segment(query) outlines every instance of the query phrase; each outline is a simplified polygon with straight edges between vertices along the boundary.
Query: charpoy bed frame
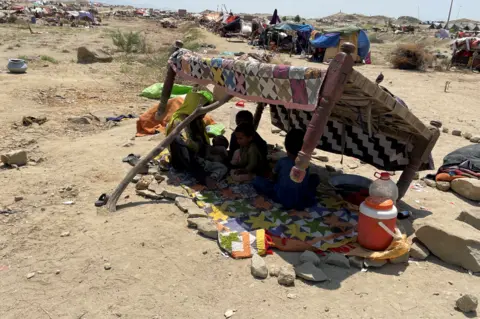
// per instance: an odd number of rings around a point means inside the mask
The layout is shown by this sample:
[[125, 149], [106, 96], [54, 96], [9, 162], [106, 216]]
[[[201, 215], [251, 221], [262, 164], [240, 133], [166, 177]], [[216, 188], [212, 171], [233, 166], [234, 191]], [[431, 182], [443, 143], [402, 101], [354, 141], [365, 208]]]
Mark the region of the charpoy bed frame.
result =
[[302, 181], [315, 148], [355, 157], [380, 169], [393, 171], [398, 170], [403, 171], [397, 184], [399, 189], [399, 199], [404, 196], [417, 171], [431, 167], [430, 154], [439, 136], [439, 129], [427, 127], [411, 113], [402, 101], [383, 88], [367, 79], [353, 68], [354, 62], [351, 55], [356, 49], [352, 43], [345, 43], [327, 70], [305, 67], [288, 66], [248, 61], [217, 58], [209, 59], [181, 48], [176, 50], [170, 58], [158, 112], [159, 115], [164, 112], [177, 75], [199, 84], [212, 84], [226, 92], [225, 97], [219, 101], [207, 106], [200, 106], [154, 149], [137, 163], [109, 197], [107, 207], [111, 211], [115, 211], [117, 202], [121, 194], [138, 172], [151, 160], [170, 144], [175, 137], [196, 117], [214, 110], [227, 102], [234, 96], [258, 103], [254, 117], [255, 125], [259, 123], [265, 107], [269, 103], [272, 125], [286, 131], [292, 128], [303, 128], [306, 132], [302, 149], [291, 172], [291, 179], [297, 182]]

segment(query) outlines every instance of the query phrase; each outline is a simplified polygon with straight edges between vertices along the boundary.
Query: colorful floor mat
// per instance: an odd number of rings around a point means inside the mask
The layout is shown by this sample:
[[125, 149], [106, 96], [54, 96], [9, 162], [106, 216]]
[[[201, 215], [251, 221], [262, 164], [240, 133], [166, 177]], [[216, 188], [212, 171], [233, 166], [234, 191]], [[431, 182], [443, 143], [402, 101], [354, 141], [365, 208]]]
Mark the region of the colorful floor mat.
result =
[[316, 250], [323, 251], [338, 248], [347, 252], [350, 246], [348, 244], [356, 241], [356, 227], [358, 220], [358, 215], [347, 209], [348, 203], [328, 196], [319, 196], [318, 204], [303, 211], [290, 210], [286, 211], [279, 205], [268, 199], [258, 195], [251, 184], [235, 184], [230, 181], [223, 182], [219, 190], [211, 191], [200, 185], [196, 184], [194, 180], [186, 174], [171, 171], [172, 178], [178, 181], [189, 193], [199, 206], [204, 209], [217, 224], [219, 228], [219, 245], [234, 258], [243, 258], [250, 257], [254, 251], [261, 255], [266, 254], [270, 246], [276, 247], [281, 250], [292, 251]]

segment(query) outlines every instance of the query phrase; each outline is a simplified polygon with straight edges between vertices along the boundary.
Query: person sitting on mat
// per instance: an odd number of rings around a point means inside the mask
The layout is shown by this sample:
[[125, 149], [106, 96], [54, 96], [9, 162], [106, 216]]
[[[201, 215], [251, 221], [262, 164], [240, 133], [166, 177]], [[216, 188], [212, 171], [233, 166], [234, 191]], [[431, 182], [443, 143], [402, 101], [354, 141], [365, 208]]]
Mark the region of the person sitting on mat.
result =
[[257, 145], [254, 141], [255, 134], [255, 130], [253, 125], [249, 123], [243, 123], [238, 125], [234, 133], [238, 144], [240, 148], [236, 150], [231, 161], [232, 168], [231, 174], [234, 181], [243, 182], [252, 180], [256, 174], [260, 174], [264, 166], [264, 161], [263, 156]]
[[[254, 119], [253, 114], [249, 111], [245, 110], [237, 113], [236, 118], [236, 125], [238, 126], [245, 123], [254, 126]], [[266, 141], [256, 132], [255, 132], [253, 140], [262, 155], [262, 159], [266, 162], [268, 150]], [[241, 147], [238, 143], [234, 131], [231, 136], [229, 156], [232, 160], [234, 153]]]
[[215, 182], [218, 182], [224, 178], [228, 171], [227, 163], [228, 157], [228, 151], [227, 151], [229, 144], [227, 139], [223, 136], [216, 136], [212, 141], [212, 146], [207, 146], [206, 150], [205, 159], [198, 157], [197, 160], [201, 166], [209, 175]]
[[285, 147], [288, 155], [278, 161], [274, 169], [274, 181], [258, 176], [253, 180], [253, 185], [257, 192], [270, 198], [281, 205], [286, 209], [294, 209], [301, 210], [313, 206], [316, 202], [316, 189], [320, 182], [319, 176], [313, 174], [309, 174], [309, 169], [307, 169], [305, 177], [302, 183], [297, 183], [291, 180], [290, 175], [290, 171], [295, 165], [295, 161], [302, 146], [305, 134], [302, 130], [296, 129], [292, 129], [288, 133], [285, 139]]

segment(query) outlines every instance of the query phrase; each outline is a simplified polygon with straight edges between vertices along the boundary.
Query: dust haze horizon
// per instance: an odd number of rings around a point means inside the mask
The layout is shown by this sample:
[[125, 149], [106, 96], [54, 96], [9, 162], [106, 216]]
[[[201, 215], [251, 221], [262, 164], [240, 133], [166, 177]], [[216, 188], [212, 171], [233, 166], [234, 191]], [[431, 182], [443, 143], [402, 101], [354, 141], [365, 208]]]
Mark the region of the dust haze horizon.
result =
[[[325, 0], [304, 0], [299, 3], [295, 1], [287, 1], [280, 3], [270, 0], [260, 1], [256, 0], [228, 1], [224, 0], [219, 2], [214, 0], [193, 1], [189, 0], [164, 1], [158, 0], [102, 0], [106, 3], [120, 5], [130, 5], [141, 8], [151, 8], [175, 10], [180, 9], [186, 9], [191, 12], [200, 12], [207, 9], [216, 10], [223, 2], [233, 13], [271, 13], [277, 8], [281, 17], [299, 15], [305, 18], [320, 18], [340, 12], [352, 14], [362, 14], [368, 16], [374, 16], [381, 15], [391, 17], [410, 16], [426, 20], [447, 20], [451, 0], [405, 0], [401, 1], [383, 0], [366, 0], [362, 1], [344, 0], [329, 1]], [[465, 18], [475, 20], [480, 20], [480, 0], [454, 0], [451, 18], [453, 20]]]

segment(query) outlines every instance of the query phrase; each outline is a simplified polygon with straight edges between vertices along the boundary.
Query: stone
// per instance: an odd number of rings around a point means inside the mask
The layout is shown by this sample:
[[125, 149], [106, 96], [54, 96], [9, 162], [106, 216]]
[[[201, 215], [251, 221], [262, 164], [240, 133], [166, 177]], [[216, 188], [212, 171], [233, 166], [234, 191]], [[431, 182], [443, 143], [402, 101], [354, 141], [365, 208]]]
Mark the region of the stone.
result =
[[473, 227], [463, 222], [456, 220], [452, 220], [448, 218], [435, 216], [435, 218], [431, 216], [424, 218], [415, 220], [413, 226], [417, 239], [428, 248], [431, 253], [448, 263], [462, 267], [473, 272], [480, 272], [480, 232]]
[[385, 260], [381, 260], [365, 259], [364, 263], [365, 267], [370, 268], [380, 268], [384, 266], [388, 262]]
[[27, 152], [24, 150], [15, 150], [0, 156], [2, 162], [6, 165], [10, 165], [11, 166], [13, 165], [22, 166], [26, 165], [28, 161]]
[[450, 190], [451, 186], [450, 182], [444, 181], [437, 181], [436, 183], [436, 187], [438, 190], [446, 192]]
[[162, 195], [159, 195], [154, 192], [153, 192], [149, 190], [136, 190], [136, 194], [145, 198], [153, 200], [160, 200], [164, 198]]
[[15, 202], [18, 202], [23, 200], [25, 198], [22, 196], [15, 196], [14, 199]]
[[436, 183], [437, 185], [436, 181], [432, 180], [433, 179], [424, 178], [423, 180], [427, 186], [434, 188], [436, 188]]
[[350, 265], [354, 267], [359, 269], [363, 269], [365, 259], [361, 257], [356, 256], [352, 256], [354, 257], [349, 258]]
[[192, 199], [183, 197], [177, 197], [175, 200], [175, 204], [182, 212], [187, 213], [191, 208], [192, 210], [199, 207], [194, 203]]
[[87, 125], [92, 123], [90, 119], [84, 116], [75, 116], [77, 117], [72, 117], [68, 118], [68, 121], [75, 124]]
[[229, 309], [224, 313], [224, 317], [228, 319], [229, 318], [230, 318], [235, 314], [235, 310]]
[[410, 256], [410, 255], [407, 251], [407, 253], [403, 255], [396, 258], [390, 259], [390, 263], [395, 264], [403, 264], [408, 263]]
[[105, 263], [104, 265], [104, 269], [107, 270], [111, 270], [112, 268], [111, 264], [109, 263]]
[[288, 293], [287, 296], [288, 299], [292, 299], [292, 300], [297, 298], [297, 295], [296, 294]]
[[457, 129], [453, 129], [455, 130], [452, 130], [452, 135], [455, 136], [460, 136], [462, 135], [462, 131]]
[[295, 284], [295, 279], [296, 275], [294, 267], [291, 265], [285, 265], [280, 268], [280, 271], [278, 277], [278, 283], [285, 286], [294, 286]]
[[176, 200], [177, 197], [187, 197], [186, 193], [184, 189], [178, 186], [166, 185], [164, 185], [164, 189], [162, 193], [163, 196], [168, 199], [172, 200]]
[[350, 268], [350, 263], [348, 259], [345, 255], [337, 253], [329, 253], [325, 262], [325, 263], [336, 266], [344, 268]]
[[149, 184], [148, 189], [148, 190], [153, 192], [157, 194], [158, 195], [162, 195], [163, 191], [164, 191], [164, 187], [162, 187], [162, 185], [155, 180], [154, 180]]
[[199, 221], [196, 221], [197, 228], [198, 232], [206, 237], [213, 239], [218, 239], [218, 229], [215, 223], [211, 220], [207, 218], [195, 218]]
[[77, 50], [77, 63], [88, 64], [100, 62], [101, 63], [109, 63], [113, 61], [113, 57], [107, 53], [101, 50], [94, 50], [88, 49], [85, 47], [79, 47]]
[[299, 257], [301, 263], [311, 262], [317, 266], [321, 264], [321, 260], [319, 256], [315, 253], [311, 251], [306, 251], [300, 255], [300, 259]]
[[418, 172], [416, 172], [413, 179], [415, 180], [419, 180], [420, 178], [420, 173]]
[[463, 133], [462, 135], [465, 139], [470, 140], [473, 136], [471, 133], [467, 132]]
[[327, 156], [315, 155], [311, 158], [321, 161], [319, 162], [329, 162], [329, 158]]
[[197, 228], [197, 224], [201, 219], [205, 219], [203, 218], [187, 218], [187, 226], [190, 228]]
[[60, 236], [61, 237], [69, 237], [70, 235], [70, 231], [64, 231], [66, 232], [62, 232]]
[[443, 124], [442, 123], [441, 121], [433, 120], [430, 122], [430, 126], [431, 125], [437, 128], [441, 128]]
[[132, 179], [132, 183], [136, 183], [135, 184], [139, 182], [142, 177], [142, 175], [138, 174]]
[[282, 137], [286, 137], [287, 133], [283, 131], [282, 131], [278, 134]]
[[468, 178], [460, 178], [452, 181], [451, 186], [452, 190], [464, 197], [473, 201], [480, 201], [480, 179]]
[[326, 275], [321, 269], [316, 267], [314, 263], [310, 262], [307, 262], [295, 267], [295, 272], [298, 277], [308, 281], [317, 282], [321, 282], [326, 281], [329, 279]]
[[198, 207], [194, 208], [192, 208], [188, 210], [188, 218], [208, 218], [208, 214], [202, 209]]
[[136, 190], [146, 190], [148, 189], [150, 184], [154, 181], [154, 177], [150, 175], [145, 175], [140, 178], [140, 179], [136, 184]]
[[475, 312], [478, 306], [478, 298], [470, 294], [468, 294], [463, 296], [456, 301], [456, 308], [464, 313]]
[[462, 211], [460, 215], [457, 218], [457, 220], [461, 221], [470, 225], [478, 230], [480, 230], [480, 209], [473, 209], [475, 210], [463, 211]]
[[253, 254], [252, 258], [251, 259], [251, 274], [255, 277], [261, 279], [266, 279], [268, 276], [268, 269], [264, 259], [257, 254]]
[[480, 136], [473, 136], [470, 140], [470, 142], [475, 143], [480, 143]]
[[410, 251], [410, 257], [419, 260], [425, 260], [430, 254], [429, 250], [422, 244], [418, 242], [414, 242], [411, 246]]
[[56, 275], [59, 275], [61, 272], [58, 268], [55, 272]]
[[442, 130], [443, 133], [447, 133], [448, 134], [449, 133], [449, 129], [446, 127], [445, 126]]
[[278, 277], [280, 271], [280, 267], [277, 265], [273, 264], [268, 266], [269, 273], [271, 277]]
[[359, 167], [359, 165], [355, 163], [351, 164], [349, 164], [347, 165], [349, 169], [355, 169]]
[[35, 272], [31, 272], [33, 273], [28, 273], [27, 275], [27, 279], [29, 279], [33, 278], [36, 274]]
[[159, 183], [161, 183], [165, 180], [165, 176], [157, 172], [154, 175], [155, 180]]

